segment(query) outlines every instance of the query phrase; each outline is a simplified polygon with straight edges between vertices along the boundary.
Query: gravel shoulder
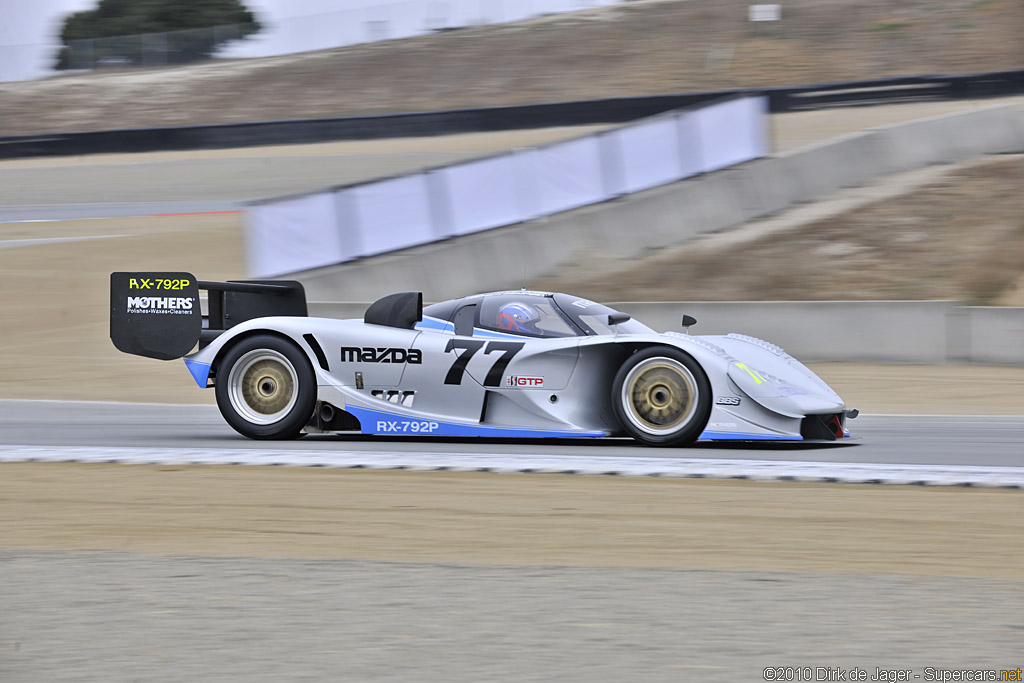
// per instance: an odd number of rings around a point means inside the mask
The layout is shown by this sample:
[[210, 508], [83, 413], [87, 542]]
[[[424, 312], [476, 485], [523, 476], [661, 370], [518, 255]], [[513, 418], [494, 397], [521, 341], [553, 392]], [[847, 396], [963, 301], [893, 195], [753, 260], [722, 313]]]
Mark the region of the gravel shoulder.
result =
[[161, 683], [182, 681], [253, 682], [354, 680], [371, 682], [422, 681], [430, 683], [614, 682], [660, 683], [683, 679], [727, 683], [763, 680], [766, 666], [861, 668], [874, 677], [876, 668], [910, 670], [923, 678], [926, 667], [1015, 669], [1020, 663], [1019, 645], [1024, 582], [1008, 580], [794, 573], [527, 567], [479, 567], [261, 558], [146, 557], [128, 553], [0, 552], [5, 579], [0, 590], [0, 677], [13, 683], [86, 683], [133, 680]]

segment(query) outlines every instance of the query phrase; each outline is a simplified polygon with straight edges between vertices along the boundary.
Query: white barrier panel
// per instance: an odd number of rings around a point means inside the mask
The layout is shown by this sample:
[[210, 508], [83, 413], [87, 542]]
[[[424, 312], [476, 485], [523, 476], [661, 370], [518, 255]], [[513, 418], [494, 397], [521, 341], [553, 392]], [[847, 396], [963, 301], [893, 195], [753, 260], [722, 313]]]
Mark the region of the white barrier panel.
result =
[[354, 213], [362, 241], [362, 255], [367, 256], [387, 252], [433, 241], [440, 237], [434, 233], [426, 173], [412, 175], [354, 187], [339, 192], [354, 198]]
[[521, 204], [516, 178], [518, 165], [513, 155], [504, 155], [496, 157], [452, 166], [435, 171], [442, 179], [442, 187], [446, 190], [451, 213], [450, 234], [461, 235], [522, 221], [533, 217], [527, 215]]
[[621, 167], [621, 187], [609, 188], [613, 194], [630, 193], [675, 181], [685, 176], [681, 157], [677, 123], [674, 117], [669, 116], [626, 127], [609, 134], [610, 141], [617, 145]]
[[264, 277], [270, 277], [350, 260], [355, 255], [345, 252], [338, 223], [334, 194], [329, 192], [253, 206], [247, 213], [247, 250], [248, 272]]
[[552, 214], [605, 200], [611, 196], [605, 190], [602, 170], [600, 143], [595, 135], [528, 151], [516, 156], [526, 192], [524, 208], [526, 214], [531, 216]]
[[701, 145], [702, 171], [707, 172], [712, 171], [763, 156], [768, 153], [764, 128], [767, 114], [767, 97], [746, 97], [731, 100], [692, 111], [690, 115], [695, 116], [698, 130], [697, 135]]
[[328, 220], [325, 206], [310, 199], [310, 218], [301, 219], [302, 200], [284, 200], [280, 220], [297, 224], [281, 227], [281, 234], [289, 234], [308, 224], [314, 231], [331, 224], [334, 231], [321, 249], [313, 245], [279, 243], [280, 236], [271, 229], [267, 203], [254, 208], [256, 229], [250, 230], [250, 274], [264, 277], [342, 262], [551, 215], [764, 156], [767, 145], [764, 127], [766, 97], [750, 97], [730, 100], [696, 110], [658, 116], [642, 122], [576, 139], [338, 190], [333, 223]]

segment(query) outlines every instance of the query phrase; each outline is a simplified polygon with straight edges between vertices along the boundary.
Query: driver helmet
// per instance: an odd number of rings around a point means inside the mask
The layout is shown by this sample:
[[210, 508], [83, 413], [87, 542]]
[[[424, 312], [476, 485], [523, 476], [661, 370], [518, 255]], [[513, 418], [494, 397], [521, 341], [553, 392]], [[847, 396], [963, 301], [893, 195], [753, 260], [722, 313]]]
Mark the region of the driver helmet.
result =
[[498, 311], [497, 322], [500, 329], [516, 332], [525, 332], [535, 334], [540, 334], [536, 324], [540, 317], [536, 308], [528, 304], [520, 302], [504, 304]]

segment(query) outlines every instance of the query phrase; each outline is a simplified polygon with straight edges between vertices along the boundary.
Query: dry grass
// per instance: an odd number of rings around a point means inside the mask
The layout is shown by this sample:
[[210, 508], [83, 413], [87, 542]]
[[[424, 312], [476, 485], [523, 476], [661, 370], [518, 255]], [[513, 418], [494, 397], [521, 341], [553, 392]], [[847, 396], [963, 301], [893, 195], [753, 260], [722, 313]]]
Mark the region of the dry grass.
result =
[[624, 264], [619, 270], [583, 279], [574, 268], [570, 283], [565, 275], [545, 279], [531, 286], [557, 291], [566, 290], [598, 300], [636, 301], [684, 298], [715, 301], [736, 300], [959, 299], [978, 305], [992, 304], [1020, 278], [1024, 254], [1024, 205], [1020, 189], [1024, 184], [1024, 159], [1017, 157], [953, 170], [937, 181], [907, 195], [870, 205], [832, 219], [818, 221], [738, 247], [696, 251], [684, 244], [649, 258]]
[[32, 83], [0, 84], [0, 135], [79, 130], [414, 111], [871, 78], [920, 73], [960, 73], [1015, 68], [1024, 65], [1024, 3], [1017, 0], [903, 0], [895, 6], [890, 0], [786, 0], [783, 19], [769, 35], [755, 35], [746, 19], [748, 0], [637, 0], [622, 5], [502, 26], [476, 28], [431, 36], [274, 58], [217, 62], [188, 67], [65, 76]]

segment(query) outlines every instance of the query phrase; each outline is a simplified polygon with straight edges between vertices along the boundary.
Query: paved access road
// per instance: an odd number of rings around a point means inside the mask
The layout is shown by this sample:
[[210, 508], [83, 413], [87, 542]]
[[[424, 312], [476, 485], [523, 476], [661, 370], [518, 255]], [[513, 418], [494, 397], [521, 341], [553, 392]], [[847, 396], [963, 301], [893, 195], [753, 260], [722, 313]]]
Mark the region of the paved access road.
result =
[[432, 438], [416, 440], [399, 437], [313, 435], [297, 441], [271, 442], [251, 441], [237, 434], [227, 426], [214, 406], [1, 400], [0, 405], [0, 445], [148, 447], [222, 449], [343, 450], [352, 452], [401, 451], [416, 453], [489, 454], [701, 458], [826, 462], [949, 465], [1024, 466], [1024, 417], [960, 416], [896, 416], [862, 415], [849, 424], [854, 439], [841, 444], [755, 444], [701, 443], [685, 450], [644, 448], [627, 439], [537, 441], [533, 440]]

